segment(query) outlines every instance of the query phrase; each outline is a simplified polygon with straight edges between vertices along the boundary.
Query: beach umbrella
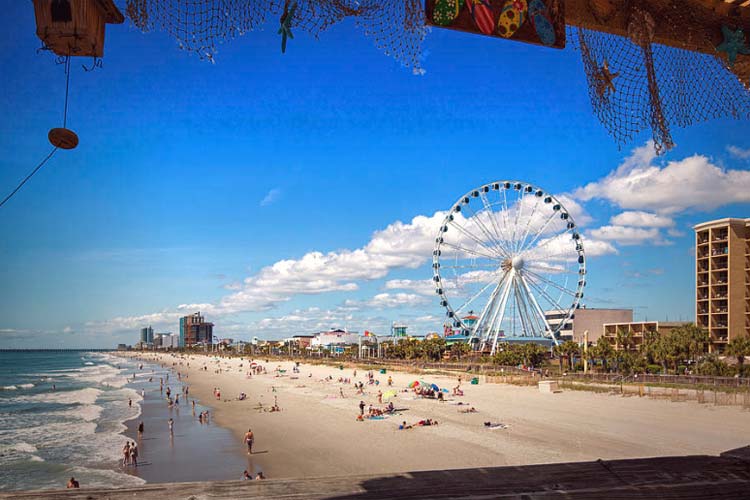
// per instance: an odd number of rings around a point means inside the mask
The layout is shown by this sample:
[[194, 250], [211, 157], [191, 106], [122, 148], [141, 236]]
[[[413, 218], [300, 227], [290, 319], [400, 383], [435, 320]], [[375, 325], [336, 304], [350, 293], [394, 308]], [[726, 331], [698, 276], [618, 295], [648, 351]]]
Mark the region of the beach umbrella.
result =
[[387, 400], [395, 396], [396, 396], [397, 392], [396, 390], [389, 390], [385, 392], [382, 397], [383, 400]]
[[420, 385], [419, 381], [414, 381], [407, 386], [410, 388], [414, 388]]
[[431, 388], [436, 391], [439, 391], [440, 389], [437, 385], [433, 383], [432, 385], [431, 383]]

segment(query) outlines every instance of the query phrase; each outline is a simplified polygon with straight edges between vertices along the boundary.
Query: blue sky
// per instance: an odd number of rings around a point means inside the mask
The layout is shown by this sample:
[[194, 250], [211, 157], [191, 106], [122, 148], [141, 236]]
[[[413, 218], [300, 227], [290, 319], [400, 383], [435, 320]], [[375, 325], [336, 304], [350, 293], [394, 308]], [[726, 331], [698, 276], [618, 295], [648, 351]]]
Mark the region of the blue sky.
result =
[[[424, 75], [418, 76], [380, 52], [347, 21], [323, 33], [318, 40], [299, 33], [282, 56], [274, 25], [221, 46], [214, 65], [179, 50], [172, 39], [159, 32], [144, 34], [128, 25], [108, 26], [103, 68], [87, 73], [74, 60], [68, 123], [81, 137], [77, 150], [59, 152], [0, 212], [0, 284], [0, 346], [106, 346], [137, 340], [137, 328], [152, 323], [157, 331], [176, 331], [178, 315], [200, 307], [216, 324], [216, 334], [235, 338], [274, 337], [341, 326], [382, 331], [395, 319], [409, 322], [416, 334], [440, 329], [444, 311], [417, 282], [427, 280], [438, 211], [447, 210], [462, 193], [490, 181], [519, 178], [566, 197], [586, 222], [582, 233], [591, 244], [587, 306], [634, 307], [637, 318], [693, 320], [692, 224], [713, 218], [750, 216], [749, 122], [717, 120], [672, 132], [677, 146], [664, 157], [652, 158], [646, 132], [621, 151], [592, 115], [579, 54], [434, 29], [424, 43]], [[9, 22], [0, 40], [2, 91], [0, 98], [0, 190], [4, 196], [50, 150], [46, 131], [61, 124], [65, 76], [50, 54], [38, 54], [32, 6], [26, 1], [7, 5]], [[377, 272], [354, 273], [361, 265], [383, 267]], [[347, 256], [359, 248], [362, 260], [352, 264]], [[373, 237], [389, 251], [371, 251]], [[396, 289], [394, 280], [411, 280], [411, 285]]]

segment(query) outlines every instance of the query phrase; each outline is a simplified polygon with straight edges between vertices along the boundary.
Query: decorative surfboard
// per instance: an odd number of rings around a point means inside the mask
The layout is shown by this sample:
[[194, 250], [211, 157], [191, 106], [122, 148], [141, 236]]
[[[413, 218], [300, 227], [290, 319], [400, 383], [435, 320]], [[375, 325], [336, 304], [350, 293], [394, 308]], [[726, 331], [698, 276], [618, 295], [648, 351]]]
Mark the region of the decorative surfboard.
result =
[[564, 0], [460, 0], [456, 3], [448, 0], [425, 0], [425, 19], [429, 25], [438, 27], [557, 48], [564, 48], [566, 43], [564, 11]]

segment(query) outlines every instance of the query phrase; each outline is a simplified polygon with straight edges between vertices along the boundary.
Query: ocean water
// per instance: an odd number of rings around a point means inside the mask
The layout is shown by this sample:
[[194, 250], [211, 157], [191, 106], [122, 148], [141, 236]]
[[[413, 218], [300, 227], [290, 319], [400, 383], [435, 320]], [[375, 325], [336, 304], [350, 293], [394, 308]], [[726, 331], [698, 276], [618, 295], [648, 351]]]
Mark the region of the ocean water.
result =
[[105, 353], [69, 352], [0, 352], [0, 490], [62, 488], [72, 475], [87, 487], [116, 487], [143, 484], [144, 480], [119, 471], [118, 464], [124, 439], [125, 422], [140, 415], [140, 394], [128, 385], [127, 376], [131, 376], [138, 369], [134, 362]]

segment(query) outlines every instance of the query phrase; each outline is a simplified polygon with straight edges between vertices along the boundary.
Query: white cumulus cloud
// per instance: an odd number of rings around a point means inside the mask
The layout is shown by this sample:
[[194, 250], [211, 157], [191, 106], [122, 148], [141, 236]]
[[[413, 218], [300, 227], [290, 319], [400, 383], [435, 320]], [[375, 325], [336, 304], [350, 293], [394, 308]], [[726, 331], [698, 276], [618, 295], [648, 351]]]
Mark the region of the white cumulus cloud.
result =
[[710, 210], [732, 203], [750, 202], [750, 171], [724, 169], [714, 164], [706, 156], [695, 155], [679, 160], [670, 161], [664, 166], [654, 165], [655, 156], [652, 145], [649, 143], [635, 150], [618, 168], [601, 180], [590, 183], [574, 192], [575, 198], [585, 201], [597, 198], [606, 200], [624, 209], [645, 210], [667, 215], [688, 210]]

